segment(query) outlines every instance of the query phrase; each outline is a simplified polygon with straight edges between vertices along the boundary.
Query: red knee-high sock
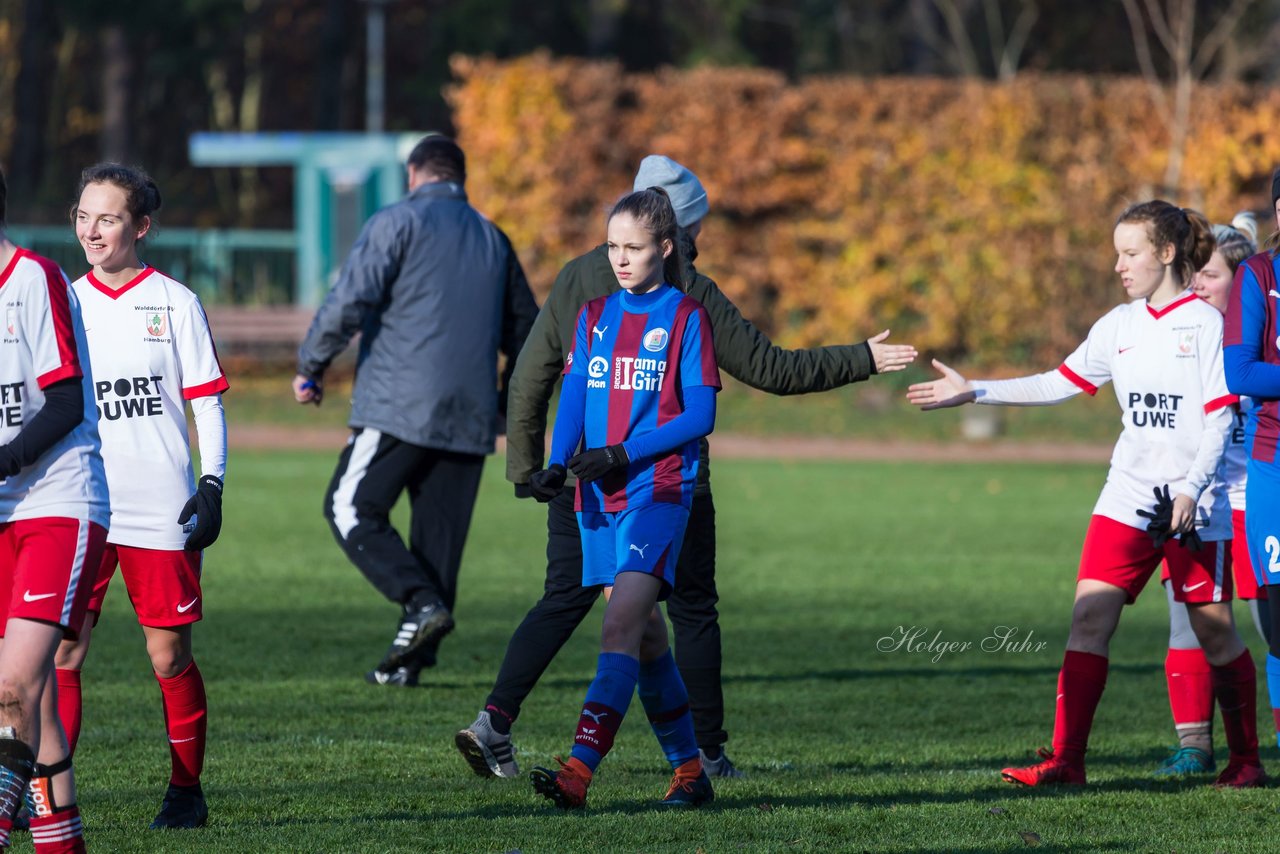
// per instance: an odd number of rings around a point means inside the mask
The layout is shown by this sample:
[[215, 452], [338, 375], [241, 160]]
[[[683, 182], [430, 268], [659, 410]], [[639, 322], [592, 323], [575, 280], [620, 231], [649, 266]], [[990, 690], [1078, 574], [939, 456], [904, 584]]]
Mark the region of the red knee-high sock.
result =
[[33, 815], [30, 820], [30, 830], [35, 850], [39, 854], [80, 854], [86, 851], [80, 815], [77, 806], [72, 807], [43, 816]]
[[56, 669], [56, 682], [58, 694], [58, 713], [69, 745], [70, 755], [74, 756], [82, 722], [82, 707], [81, 674], [80, 670]]
[[1239, 761], [1249, 764], [1259, 764], [1256, 712], [1256, 668], [1247, 648], [1238, 658], [1225, 665], [1212, 667], [1212, 677], [1215, 694], [1222, 713], [1225, 733], [1232, 761]]
[[1096, 654], [1067, 650], [1059, 677], [1053, 745], [1055, 755], [1069, 761], [1082, 761], [1096, 709], [1105, 687], [1108, 668], [1108, 658]]
[[1175, 726], [1181, 737], [1188, 729], [1200, 729], [1211, 727], [1213, 715], [1214, 691], [1211, 668], [1202, 649], [1198, 647], [1194, 649], [1183, 649], [1169, 648], [1165, 662], [1165, 669], [1170, 706]]
[[194, 660], [179, 674], [171, 678], [156, 677], [161, 689], [167, 733], [170, 744], [172, 767], [171, 784], [181, 786], [198, 785], [202, 769], [206, 743], [207, 701], [201, 674]]

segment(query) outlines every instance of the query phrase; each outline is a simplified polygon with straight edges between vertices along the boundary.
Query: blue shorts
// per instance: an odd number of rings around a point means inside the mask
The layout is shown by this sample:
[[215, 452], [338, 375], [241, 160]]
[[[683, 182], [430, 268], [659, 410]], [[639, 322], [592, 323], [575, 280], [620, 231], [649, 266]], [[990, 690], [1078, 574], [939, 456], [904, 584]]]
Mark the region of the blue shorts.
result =
[[1258, 462], [1250, 458], [1247, 465], [1245, 528], [1249, 551], [1255, 575], [1261, 585], [1280, 584], [1280, 465]]
[[617, 512], [581, 511], [577, 512], [583, 551], [583, 586], [612, 585], [618, 572], [642, 572], [662, 579], [663, 585], [658, 597], [660, 601], [668, 597], [674, 585], [676, 567], [689, 517], [689, 510], [681, 505], [668, 503], [657, 503]]

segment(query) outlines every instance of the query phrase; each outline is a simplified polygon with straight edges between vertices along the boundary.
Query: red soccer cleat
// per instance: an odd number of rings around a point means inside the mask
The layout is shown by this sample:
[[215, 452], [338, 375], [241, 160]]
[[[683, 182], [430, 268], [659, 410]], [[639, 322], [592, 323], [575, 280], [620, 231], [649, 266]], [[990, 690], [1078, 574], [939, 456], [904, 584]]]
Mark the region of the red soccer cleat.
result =
[[1250, 788], [1263, 786], [1267, 779], [1265, 772], [1260, 764], [1239, 761], [1232, 759], [1215, 782], [1215, 788]]
[[553, 802], [562, 809], [575, 809], [585, 806], [587, 790], [593, 776], [591, 770], [580, 761], [571, 757], [566, 763], [557, 756], [556, 760], [561, 767], [557, 772], [541, 767], [535, 767], [530, 774], [531, 781], [536, 792]]
[[1055, 757], [1053, 751], [1040, 747], [1037, 752], [1044, 761], [1032, 766], [1021, 768], [1006, 768], [1001, 771], [1002, 778], [1007, 782], [1030, 786], [1049, 784], [1082, 785], [1086, 783], [1085, 769], [1082, 761], [1075, 762]]

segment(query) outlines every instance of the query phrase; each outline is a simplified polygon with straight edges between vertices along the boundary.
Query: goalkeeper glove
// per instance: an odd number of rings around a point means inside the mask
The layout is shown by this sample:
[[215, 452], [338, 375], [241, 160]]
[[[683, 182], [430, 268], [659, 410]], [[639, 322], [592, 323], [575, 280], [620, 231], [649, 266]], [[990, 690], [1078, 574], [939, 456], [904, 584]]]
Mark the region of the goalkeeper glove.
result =
[[1156, 502], [1151, 511], [1140, 509], [1136, 511], [1138, 515], [1150, 520], [1146, 529], [1155, 548], [1161, 548], [1173, 534], [1171, 530], [1173, 505], [1168, 485], [1153, 488]]
[[617, 444], [587, 450], [571, 458], [568, 462], [569, 467], [578, 479], [584, 482], [593, 481], [619, 469], [625, 468], [630, 462], [623, 445]]
[[567, 475], [565, 467], [559, 464], [554, 464], [546, 469], [536, 472], [530, 476], [529, 488], [533, 497], [540, 503], [547, 503], [551, 501], [559, 494], [565, 483]]
[[219, 535], [222, 522], [222, 503], [223, 481], [217, 477], [210, 475], [204, 475], [198, 480], [196, 493], [187, 500], [178, 519], [178, 523], [185, 526], [194, 515], [196, 520], [194, 525], [185, 542], [185, 549], [191, 551], [200, 551], [212, 545]]

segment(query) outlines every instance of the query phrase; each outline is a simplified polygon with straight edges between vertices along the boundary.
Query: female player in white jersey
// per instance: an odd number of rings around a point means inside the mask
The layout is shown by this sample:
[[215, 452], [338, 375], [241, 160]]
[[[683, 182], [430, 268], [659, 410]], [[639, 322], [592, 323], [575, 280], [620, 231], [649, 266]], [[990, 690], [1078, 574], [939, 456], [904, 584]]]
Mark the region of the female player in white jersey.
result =
[[[226, 453], [226, 427], [220, 394], [228, 388], [201, 304], [187, 287], [139, 260], [139, 244], [147, 234], [161, 201], [157, 186], [141, 170], [107, 163], [84, 169], [73, 217], [75, 232], [93, 269], [72, 285], [83, 306], [90, 353], [96, 369], [94, 388], [112, 509], [108, 542], [88, 608], [93, 614], [78, 642], [64, 641], [57, 658], [61, 714], [74, 751], [81, 715], [79, 673], [109, 584], [118, 565], [144, 635], [151, 663], [161, 690], [172, 766], [171, 781], [152, 829], [203, 826], [208, 814], [200, 784], [205, 746], [207, 704], [202, 678], [192, 655], [192, 623], [202, 618], [201, 552], [215, 541], [221, 527], [221, 499]], [[202, 475], [195, 483], [186, 422], [186, 404], [191, 404], [199, 440]]]
[[[1222, 362], [1222, 316], [1188, 289], [1193, 276], [1210, 258], [1214, 244], [1209, 224], [1201, 215], [1158, 200], [1132, 206], [1121, 213], [1114, 230], [1116, 271], [1130, 300], [1097, 320], [1085, 341], [1056, 371], [1010, 380], [972, 382], [935, 359], [942, 379], [909, 387], [908, 399], [928, 410], [970, 403], [1033, 405], [1057, 403], [1112, 381], [1122, 410], [1123, 428], [1085, 539], [1080, 564], [1070, 633], [1058, 683], [1053, 750], [1040, 750], [1043, 761], [1030, 767], [1003, 769], [1002, 776], [1009, 782], [1031, 785], [1086, 782], [1084, 756], [1094, 714], [1106, 683], [1109, 645], [1124, 606], [1133, 601], [1163, 558], [1168, 562], [1176, 600], [1187, 603], [1192, 626], [1210, 663], [1215, 694], [1222, 710], [1231, 757], [1217, 784], [1247, 788], [1265, 780], [1258, 756], [1255, 713], [1256, 677], [1253, 661], [1233, 626], [1230, 605], [1230, 508], [1219, 474], [1236, 398], [1227, 392]], [[1153, 493], [1165, 496], [1162, 525], [1147, 524]]]
[[[1170, 706], [1180, 745], [1154, 773], [1158, 776], [1176, 776], [1215, 771], [1212, 737], [1212, 721], [1214, 701], [1211, 668], [1191, 626], [1187, 605], [1176, 600], [1166, 565], [1162, 576], [1170, 611], [1170, 638], [1165, 667]], [[1254, 624], [1265, 641], [1270, 639], [1270, 618], [1266, 588], [1259, 586], [1249, 554], [1244, 528], [1246, 471], [1245, 422], [1252, 400], [1243, 396], [1233, 408], [1233, 425], [1228, 437], [1222, 474], [1228, 493], [1232, 516], [1231, 554], [1235, 597], [1247, 603]], [[1195, 294], [1221, 313], [1226, 312], [1236, 270], [1245, 259], [1256, 253], [1256, 221], [1251, 213], [1238, 214], [1231, 225], [1214, 225], [1215, 248], [1209, 262], [1194, 276], [1192, 288]]]
[[14, 818], [26, 790], [33, 808], [29, 826], [38, 852], [85, 851], [68, 747], [59, 722], [51, 663], [59, 640], [80, 630], [92, 583], [92, 573], [103, 552], [109, 515], [107, 491], [91, 395], [92, 380], [79, 304], [58, 265], [14, 245], [3, 232], [8, 190], [0, 172], [0, 389], [0, 635], [5, 639], [0, 647], [0, 848], [7, 848]]

